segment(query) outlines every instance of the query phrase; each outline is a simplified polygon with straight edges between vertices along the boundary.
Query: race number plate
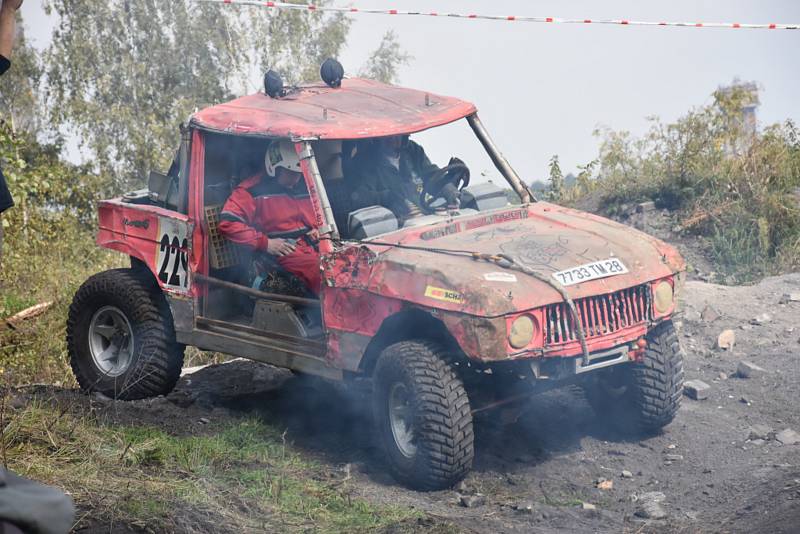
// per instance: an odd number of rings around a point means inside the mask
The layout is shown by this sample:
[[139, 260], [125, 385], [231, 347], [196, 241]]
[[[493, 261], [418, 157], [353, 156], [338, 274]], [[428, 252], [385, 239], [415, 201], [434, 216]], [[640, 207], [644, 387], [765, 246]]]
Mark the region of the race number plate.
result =
[[185, 222], [159, 217], [159, 231], [158, 236], [159, 240], [156, 258], [156, 267], [159, 279], [164, 286], [181, 291], [188, 291], [190, 286], [188, 268], [188, 226]]
[[592, 280], [623, 274], [629, 272], [627, 268], [620, 259], [616, 258], [608, 258], [610, 259], [597, 261], [554, 273], [553, 277], [557, 280], [564, 286], [568, 286]]

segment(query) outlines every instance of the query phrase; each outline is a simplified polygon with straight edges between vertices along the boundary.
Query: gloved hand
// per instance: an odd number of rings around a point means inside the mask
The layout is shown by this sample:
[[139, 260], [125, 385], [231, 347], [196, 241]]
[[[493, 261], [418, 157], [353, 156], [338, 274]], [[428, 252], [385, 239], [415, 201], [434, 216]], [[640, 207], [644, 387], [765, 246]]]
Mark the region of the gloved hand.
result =
[[466, 166], [466, 165], [460, 158], [456, 157], [451, 157], [450, 162], [449, 160], [448, 165], [451, 165], [458, 164]]
[[441, 196], [446, 200], [448, 209], [457, 209], [460, 205], [460, 192], [457, 188], [453, 182], [449, 182], [441, 189]]
[[[449, 170], [445, 178], [448, 182], [448, 183], [453, 185], [457, 191], [458, 187], [455, 185], [459, 183], [466, 173], [468, 175], [469, 171], [465, 170], [466, 164], [459, 158], [452, 156], [448, 163], [448, 166], [455, 165], [460, 165], [465, 168]], [[449, 204], [451, 199], [445, 196]], [[444, 188], [442, 194], [444, 195]]]

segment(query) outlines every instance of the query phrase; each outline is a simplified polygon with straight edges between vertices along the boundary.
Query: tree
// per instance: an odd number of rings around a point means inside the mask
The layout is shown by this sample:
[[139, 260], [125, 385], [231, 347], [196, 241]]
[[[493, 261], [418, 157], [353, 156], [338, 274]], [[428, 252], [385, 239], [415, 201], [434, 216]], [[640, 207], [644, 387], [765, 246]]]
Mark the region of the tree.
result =
[[128, 187], [140, 181], [151, 168], [165, 168], [174, 153], [178, 126], [197, 108], [233, 98], [235, 94], [254, 91], [247, 83], [253, 73], [273, 68], [281, 72], [288, 84], [305, 79], [318, 79], [318, 68], [324, 58], [338, 55], [347, 37], [351, 21], [346, 16], [259, 8], [237, 8], [196, 4], [190, 0], [109, 0], [105, 2], [90, 0], [47, 0], [47, 7], [58, 14], [60, 22], [47, 55], [50, 112], [54, 123], [78, 135], [101, 172], [111, 175], [118, 187]]
[[360, 76], [377, 80], [387, 83], [393, 83], [397, 81], [398, 73], [398, 69], [401, 65], [408, 64], [411, 59], [411, 56], [403, 52], [394, 30], [390, 30], [385, 33], [379, 46], [368, 61], [362, 68], [359, 74]]
[[562, 198], [564, 194], [564, 178], [560, 166], [558, 156], [554, 154], [551, 158], [549, 165], [550, 170], [549, 173], [550, 191], [549, 195], [550, 199], [556, 201]]

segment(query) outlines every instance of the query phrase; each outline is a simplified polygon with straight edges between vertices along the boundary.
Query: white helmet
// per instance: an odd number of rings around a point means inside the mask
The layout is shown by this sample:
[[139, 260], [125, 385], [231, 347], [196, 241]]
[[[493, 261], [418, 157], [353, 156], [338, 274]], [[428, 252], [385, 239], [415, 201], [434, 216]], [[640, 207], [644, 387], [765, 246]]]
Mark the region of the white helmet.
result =
[[300, 161], [293, 144], [288, 141], [273, 141], [269, 146], [265, 155], [265, 165], [267, 173], [271, 176], [276, 176], [277, 168], [281, 167], [292, 171], [301, 172]]

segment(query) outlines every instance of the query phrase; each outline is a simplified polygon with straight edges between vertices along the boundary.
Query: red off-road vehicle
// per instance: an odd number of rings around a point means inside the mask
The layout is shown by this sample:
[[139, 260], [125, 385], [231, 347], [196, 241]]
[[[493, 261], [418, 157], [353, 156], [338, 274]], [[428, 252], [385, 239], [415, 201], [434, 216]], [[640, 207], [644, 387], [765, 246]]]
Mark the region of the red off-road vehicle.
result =
[[[82, 388], [120, 399], [137, 399], [169, 393], [179, 378], [185, 345], [236, 355], [355, 386], [369, 386], [377, 428], [392, 472], [403, 483], [422, 490], [449, 487], [469, 472], [473, 459], [473, 414], [558, 384], [582, 384], [597, 412], [633, 432], [653, 432], [672, 422], [682, 393], [682, 354], [671, 319], [685, 263], [673, 248], [644, 233], [591, 214], [536, 200], [492, 141], [470, 102], [361, 79], [345, 79], [339, 87], [308, 84], [271, 97], [260, 93], [198, 111], [183, 130], [180, 151], [168, 175], [150, 174], [150, 188], [100, 203], [98, 245], [129, 255], [132, 266], [91, 276], [77, 292], [69, 312], [67, 338], [72, 367]], [[252, 272], [249, 256], [218, 232], [219, 211], [239, 179], [239, 161], [245, 152], [262, 154], [275, 138], [293, 141], [315, 211], [323, 286], [318, 298], [298, 290], [295, 279], [276, 265], [271, 272]], [[348, 157], [378, 137], [420, 133], [465, 119], [487, 158], [507, 183], [502, 188], [489, 182], [468, 186], [460, 179], [461, 207], [450, 209], [436, 199], [449, 173], [440, 173], [423, 190], [424, 210], [402, 222], [381, 205], [343, 213], [348, 187]], [[510, 189], [522, 202], [509, 204]]]

